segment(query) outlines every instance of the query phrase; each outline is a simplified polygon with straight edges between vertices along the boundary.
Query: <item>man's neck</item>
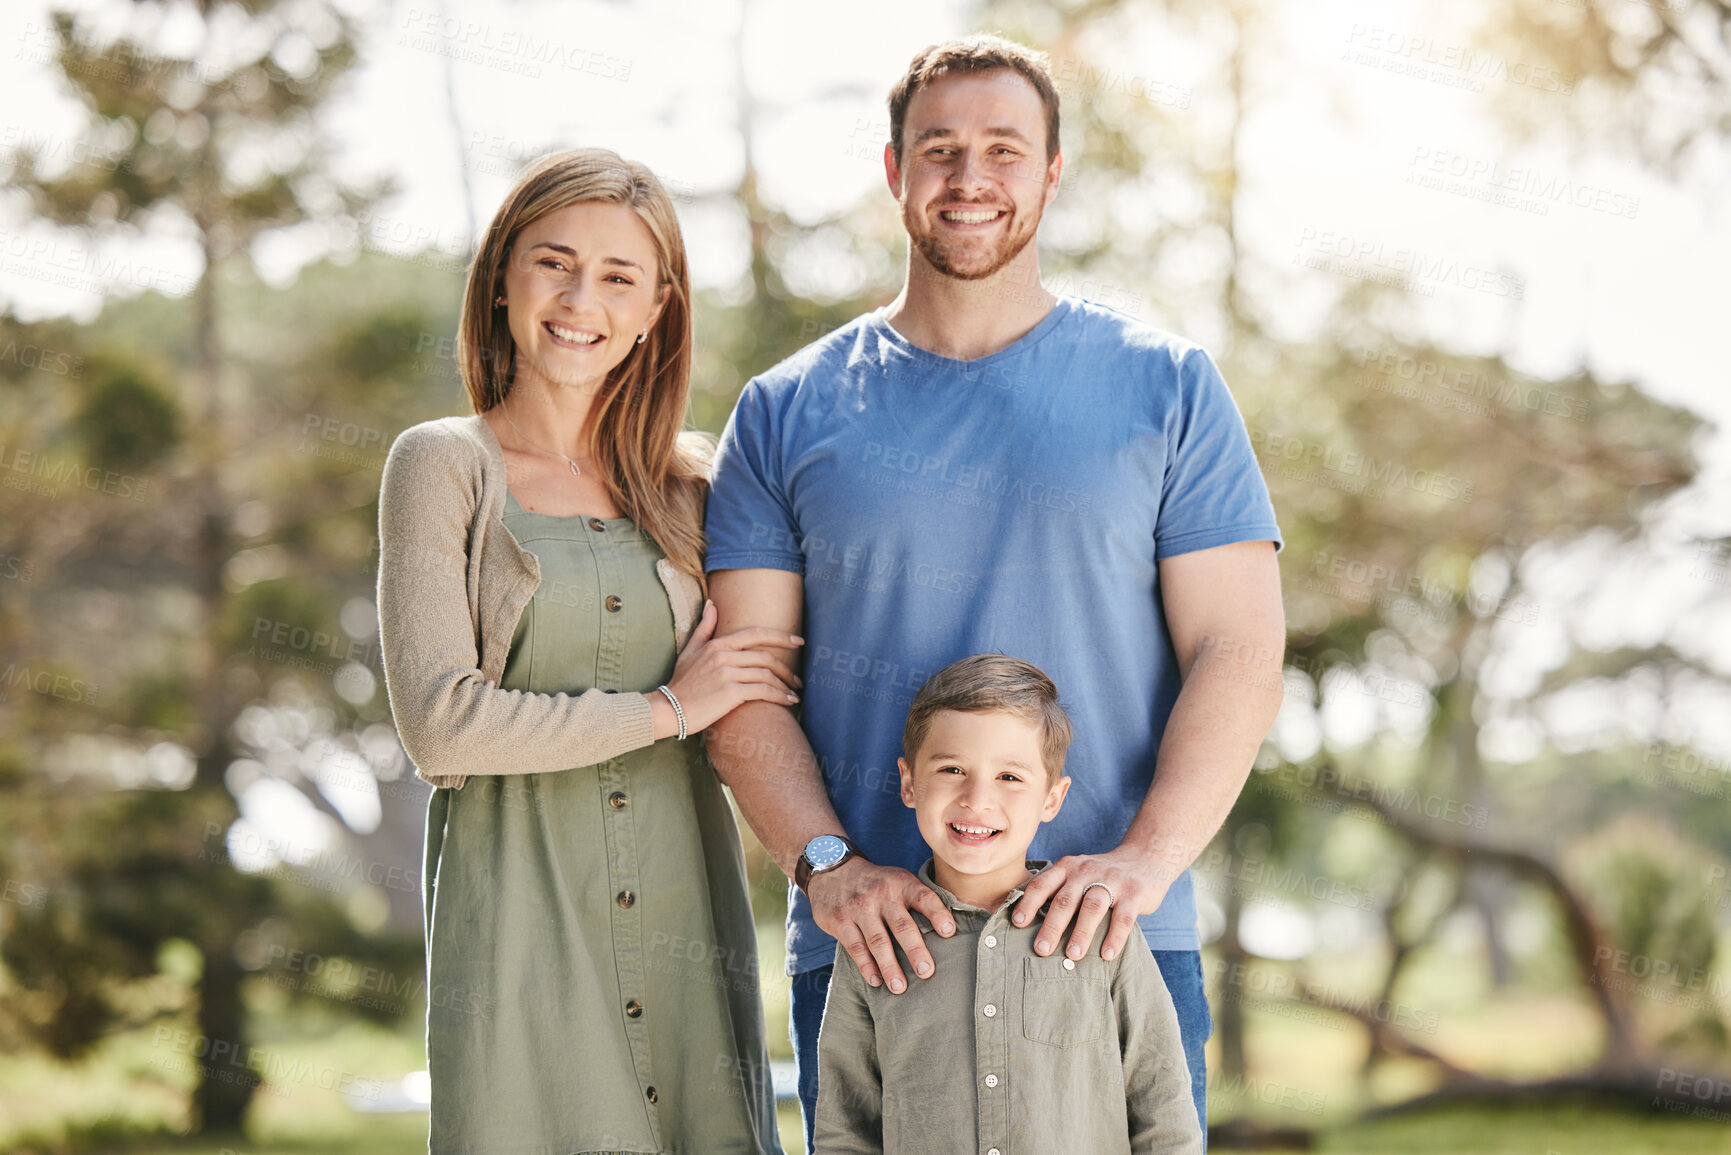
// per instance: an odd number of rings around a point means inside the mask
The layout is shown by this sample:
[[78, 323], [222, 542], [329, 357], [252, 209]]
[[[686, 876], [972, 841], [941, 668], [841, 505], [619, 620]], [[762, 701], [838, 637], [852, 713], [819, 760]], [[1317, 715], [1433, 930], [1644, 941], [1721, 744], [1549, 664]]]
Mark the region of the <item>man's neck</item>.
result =
[[944, 275], [933, 268], [917, 250], [910, 247], [908, 274], [903, 290], [887, 308], [885, 318], [905, 339], [928, 352], [965, 362], [989, 356], [1015, 343], [1039, 324], [1056, 304], [1057, 298], [1045, 289], [1040, 278], [1038, 260], [1031, 243], [1019, 257], [987, 279], [968, 281]]
[[995, 913], [1010, 893], [1026, 882], [1030, 875], [1026, 867], [1019, 863], [988, 874], [965, 874], [955, 871], [941, 859], [934, 856], [932, 873], [934, 881], [962, 902]]

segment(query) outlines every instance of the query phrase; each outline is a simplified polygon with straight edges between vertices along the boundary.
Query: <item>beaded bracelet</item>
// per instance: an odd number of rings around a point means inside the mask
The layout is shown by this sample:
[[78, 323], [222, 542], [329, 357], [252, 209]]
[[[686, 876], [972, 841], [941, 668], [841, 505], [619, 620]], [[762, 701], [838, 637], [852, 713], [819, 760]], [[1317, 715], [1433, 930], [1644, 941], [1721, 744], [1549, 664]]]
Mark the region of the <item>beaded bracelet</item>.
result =
[[682, 708], [678, 700], [666, 684], [656, 687], [667, 699], [674, 709], [678, 723], [678, 733], [676, 737], [680, 740], [684, 740], [688, 735], [686, 719]]

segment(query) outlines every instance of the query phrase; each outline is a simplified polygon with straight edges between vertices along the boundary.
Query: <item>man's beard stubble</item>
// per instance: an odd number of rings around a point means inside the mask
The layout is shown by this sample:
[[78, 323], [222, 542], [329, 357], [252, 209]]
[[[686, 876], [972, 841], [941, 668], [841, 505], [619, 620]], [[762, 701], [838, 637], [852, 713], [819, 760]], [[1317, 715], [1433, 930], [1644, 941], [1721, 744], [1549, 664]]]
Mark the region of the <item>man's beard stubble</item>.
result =
[[904, 226], [911, 241], [928, 263], [941, 275], [963, 281], [983, 280], [993, 276], [1015, 259], [1033, 238], [1037, 229], [1043, 206], [1035, 207], [1033, 219], [1023, 228], [1018, 228], [1019, 215], [1011, 211], [1010, 226], [986, 267], [978, 271], [960, 271], [953, 263], [945, 246], [940, 245], [930, 230], [916, 225], [923, 225], [904, 204], [902, 215]]

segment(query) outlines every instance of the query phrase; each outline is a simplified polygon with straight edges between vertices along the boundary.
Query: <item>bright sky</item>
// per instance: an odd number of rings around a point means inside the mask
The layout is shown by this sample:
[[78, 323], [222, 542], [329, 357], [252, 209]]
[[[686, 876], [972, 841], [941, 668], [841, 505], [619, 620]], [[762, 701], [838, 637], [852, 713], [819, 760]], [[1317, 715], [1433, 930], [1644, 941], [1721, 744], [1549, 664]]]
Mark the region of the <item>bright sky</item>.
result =
[[[1620, 159], [1507, 143], [1490, 124], [1489, 101], [1498, 95], [1563, 105], [1518, 59], [1456, 67], [1478, 7], [1403, 0], [1291, 0], [1262, 45], [1280, 59], [1243, 139], [1243, 243], [1291, 286], [1290, 325], [1301, 331], [1330, 287], [1380, 272], [1404, 252], [1472, 274], [1473, 281], [1419, 278], [1427, 321], [1458, 349], [1507, 352], [1532, 372], [1561, 374], [1585, 362], [1731, 427], [1731, 372], [1719, 344], [1731, 295], [1731, 222], [1720, 212], [1730, 163], [1677, 188]], [[324, 121], [347, 174], [393, 174], [402, 189], [370, 222], [375, 244], [407, 253], [429, 243], [460, 253], [471, 231], [462, 172], [469, 167], [476, 210], [483, 222], [506, 191], [518, 159], [556, 146], [602, 144], [650, 164], [679, 198], [695, 273], [704, 284], [735, 283], [744, 264], [743, 226], [730, 210], [697, 199], [736, 179], [739, 0], [647, 0], [641, 3], [461, 0], [368, 8], [362, 68]], [[951, 0], [874, 0], [869, 5], [753, 0], [745, 32], [745, 79], [761, 113], [755, 153], [766, 195], [806, 220], [886, 194], [877, 155], [884, 135], [884, 93], [917, 48], [968, 29], [971, 9]], [[1686, 533], [1731, 533], [1731, 441], [1722, 433], [1703, 443], [1704, 483], [1666, 522], [1676, 548], [1656, 570], [1628, 578], [1632, 603], [1610, 614], [1623, 640], [1678, 642], [1731, 668], [1724, 574], [1704, 579]], [[83, 115], [60, 91], [46, 53], [47, 6], [39, 0], [11, 0], [0, 17], [0, 149], [27, 141], [65, 152], [78, 137]], [[1149, 27], [1085, 47], [1094, 63], [1154, 91], [1169, 113], [1184, 93], [1200, 136], [1218, 122], [1210, 55]], [[72, 244], [27, 222], [18, 203], [0, 202], [0, 299], [24, 316], [93, 314], [101, 298], [87, 286], [53, 285], [26, 256], [34, 246]], [[280, 279], [322, 251], [327, 238], [299, 233], [261, 246], [265, 274]], [[126, 250], [188, 282], [199, 273], [196, 253], [170, 235]], [[1582, 203], [1545, 195], [1565, 182]], [[1731, 731], [1696, 736], [1731, 748]], [[1297, 266], [1295, 260], [1330, 261], [1329, 272]]]

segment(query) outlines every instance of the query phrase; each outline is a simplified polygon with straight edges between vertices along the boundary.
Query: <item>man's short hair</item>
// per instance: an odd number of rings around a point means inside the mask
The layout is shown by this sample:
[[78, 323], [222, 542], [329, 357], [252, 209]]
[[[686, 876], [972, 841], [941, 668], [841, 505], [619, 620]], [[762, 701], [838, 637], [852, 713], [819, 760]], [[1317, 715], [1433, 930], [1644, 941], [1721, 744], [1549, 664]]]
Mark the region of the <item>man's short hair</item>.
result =
[[1024, 77], [1038, 93], [1046, 113], [1047, 157], [1048, 165], [1059, 151], [1059, 96], [1051, 75], [1048, 55], [997, 35], [977, 34], [929, 46], [914, 57], [906, 73], [893, 87], [888, 98], [891, 144], [898, 164], [902, 158], [906, 112], [913, 95], [928, 83], [948, 75], [981, 73], [1008, 68]]
[[975, 713], [1003, 711], [1041, 727], [1041, 757], [1051, 783], [1062, 777], [1067, 751], [1072, 738], [1072, 724], [1060, 701], [1056, 684], [1041, 669], [1026, 661], [996, 653], [978, 654], [953, 662], [930, 677], [914, 697], [904, 728], [904, 753], [911, 767], [929, 732], [933, 717], [942, 710]]

